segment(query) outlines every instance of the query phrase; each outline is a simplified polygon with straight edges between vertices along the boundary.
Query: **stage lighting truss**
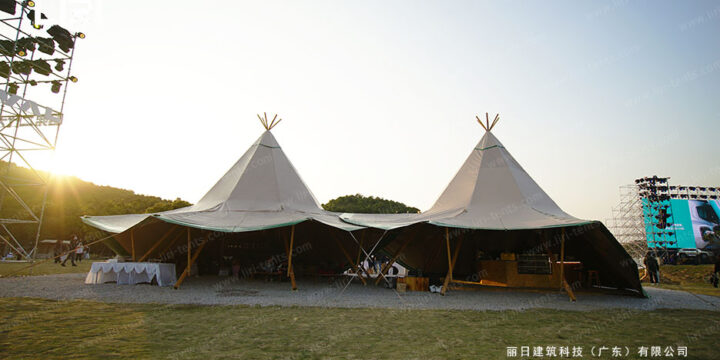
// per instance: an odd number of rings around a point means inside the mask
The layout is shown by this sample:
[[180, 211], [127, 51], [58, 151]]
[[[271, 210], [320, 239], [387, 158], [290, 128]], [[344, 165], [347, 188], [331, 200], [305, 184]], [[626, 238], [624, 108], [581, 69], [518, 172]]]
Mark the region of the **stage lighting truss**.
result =
[[673, 186], [669, 185], [669, 177], [659, 177], [655, 176], [636, 179], [635, 183], [638, 188], [638, 196], [640, 197], [642, 205], [642, 214], [645, 230], [645, 234], [648, 247], [657, 250], [665, 250], [677, 247], [677, 238], [675, 229], [674, 212], [672, 206], [672, 192]]
[[[52, 23], [52, 17], [42, 14], [43, 26], [36, 24], [35, 1], [23, 1], [1, 0], [0, 5], [0, 161], [0, 217], [0, 248], [10, 249], [20, 257], [29, 260], [33, 259], [38, 244], [50, 179], [47, 173], [36, 171], [32, 163], [39, 157], [45, 156], [49, 159], [57, 144], [60, 127], [64, 119], [64, 107], [69, 84], [79, 80], [71, 74], [76, 41], [85, 37], [83, 33], [72, 33], [61, 26]], [[13, 163], [30, 169], [34, 177], [29, 181], [13, 175]], [[42, 204], [39, 208], [29, 206], [26, 200], [32, 197], [42, 199]]]

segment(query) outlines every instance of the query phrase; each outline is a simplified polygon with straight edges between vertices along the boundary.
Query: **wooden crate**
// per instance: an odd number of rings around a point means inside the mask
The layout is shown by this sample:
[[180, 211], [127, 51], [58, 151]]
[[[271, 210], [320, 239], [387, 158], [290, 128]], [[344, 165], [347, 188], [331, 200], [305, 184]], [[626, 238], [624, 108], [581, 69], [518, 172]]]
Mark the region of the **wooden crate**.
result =
[[429, 278], [423, 277], [405, 277], [404, 282], [407, 286], [407, 291], [429, 291]]

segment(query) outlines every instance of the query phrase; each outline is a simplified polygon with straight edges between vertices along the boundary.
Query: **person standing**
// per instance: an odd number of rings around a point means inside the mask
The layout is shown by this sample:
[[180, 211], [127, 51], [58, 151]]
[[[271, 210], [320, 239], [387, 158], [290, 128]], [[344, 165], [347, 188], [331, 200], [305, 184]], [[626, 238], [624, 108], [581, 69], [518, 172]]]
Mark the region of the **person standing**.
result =
[[71, 261], [71, 265], [73, 266], [77, 266], [75, 262], [76, 247], [77, 241], [76, 243], [77, 237], [74, 237], [71, 241], [69, 247], [65, 248], [66, 256], [64, 260], [60, 265], [64, 267], [68, 259], [72, 260]]
[[75, 253], [77, 262], [81, 262], [82, 258], [83, 258], [84, 248], [82, 241], [78, 241]]
[[644, 262], [647, 271], [650, 277], [651, 283], [659, 283], [660, 281], [659, 266], [658, 262], [656, 258], [652, 253], [653, 252], [648, 252], [645, 257]]
[[717, 289], [720, 281], [720, 255], [716, 256], [716, 261], [714, 266], [713, 281], [713, 286]]

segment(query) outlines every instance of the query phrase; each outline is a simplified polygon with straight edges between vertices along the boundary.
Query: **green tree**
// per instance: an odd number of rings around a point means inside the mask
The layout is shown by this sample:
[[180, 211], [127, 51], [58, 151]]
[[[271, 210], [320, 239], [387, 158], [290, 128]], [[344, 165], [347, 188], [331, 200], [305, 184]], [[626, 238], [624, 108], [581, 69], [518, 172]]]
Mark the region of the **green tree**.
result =
[[191, 206], [192, 204], [179, 198], [177, 198], [171, 202], [171, 201], [167, 200], [161, 200], [157, 202], [145, 210], [145, 213], [156, 213], [186, 207]]
[[418, 213], [419, 209], [414, 207], [410, 207], [402, 203], [377, 197], [371, 196], [366, 197], [360, 194], [343, 196], [333, 199], [322, 205], [325, 210], [336, 212], [359, 213], [393, 214], [396, 213]]

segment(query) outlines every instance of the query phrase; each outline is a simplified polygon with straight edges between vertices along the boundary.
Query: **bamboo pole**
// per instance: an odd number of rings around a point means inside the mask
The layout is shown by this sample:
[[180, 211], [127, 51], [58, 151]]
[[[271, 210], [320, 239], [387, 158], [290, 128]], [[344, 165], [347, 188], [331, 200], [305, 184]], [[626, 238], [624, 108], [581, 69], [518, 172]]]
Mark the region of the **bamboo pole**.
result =
[[187, 231], [187, 265], [186, 270], [189, 275], [190, 270], [191, 260], [191, 230], [188, 226]]
[[561, 241], [560, 268], [560, 288], [562, 291], [564, 279], [564, 264], [565, 242], [565, 228], [561, 228]]
[[292, 290], [297, 290], [297, 288], [295, 280], [294, 271], [292, 265], [292, 258], [294, 242], [295, 225], [292, 225], [291, 229], [290, 244], [288, 249], [288, 276], [290, 277], [291, 281]]
[[179, 231], [171, 241], [164, 247], [162, 251], [159, 251], [159, 254], [163, 254], [169, 250], [181, 237], [182, 235], [182, 231]]
[[131, 239], [131, 253], [133, 261], [134, 263], [136, 260], [135, 248], [134, 233], [134, 229], [131, 229], [130, 235]]
[[[380, 272], [383, 278], [385, 276], [387, 272], [391, 267], [399, 256], [402, 251], [409, 243], [412, 237], [408, 236], [407, 239], [396, 252], [395, 254], [388, 263], [384, 265]], [[376, 280], [375, 285], [376, 285], [380, 282], [381, 278], [382, 277], [378, 277]]]
[[485, 123], [484, 125], [482, 121], [477, 115], [476, 118], [479, 124], [487, 131], [487, 129], [485, 125]]
[[[450, 228], [446, 227], [446, 247], [448, 259], [448, 272], [445, 278], [443, 286], [441, 290], [441, 294], [444, 295], [450, 282], [452, 279], [452, 275], [454, 264], [451, 256], [451, 252], [449, 236], [449, 229]], [[456, 250], [456, 256], [458, 251], [459, 245]]]
[[[174, 286], [175, 289], [178, 289], [185, 279], [185, 278], [189, 276], [191, 265], [195, 262], [199, 255], [202, 250], [209, 240], [210, 232], [206, 236], [204, 241], [197, 248], [195, 253], [192, 257], [188, 256], [188, 261], [189, 259], [188, 265], [183, 273]], [[188, 248], [188, 254], [190, 254], [190, 248]], [[187, 233], [190, 234], [189, 228]]]
[[[441, 294], [444, 295], [447, 290], [450, 281], [454, 281], [452, 276], [455, 264], [457, 260], [462, 243], [463, 239], [464, 238], [460, 237], [457, 244], [449, 266], [449, 270], [448, 274], [445, 279], [443, 287], [441, 290]], [[449, 237], [447, 237], [448, 241], [448, 251], [449, 249]]]
[[171, 226], [169, 230], [148, 250], [137, 262], [141, 262], [148, 258], [151, 253], [162, 244], [163, 241], [166, 240], [177, 227], [177, 225], [173, 225], [175, 226]]

